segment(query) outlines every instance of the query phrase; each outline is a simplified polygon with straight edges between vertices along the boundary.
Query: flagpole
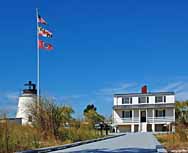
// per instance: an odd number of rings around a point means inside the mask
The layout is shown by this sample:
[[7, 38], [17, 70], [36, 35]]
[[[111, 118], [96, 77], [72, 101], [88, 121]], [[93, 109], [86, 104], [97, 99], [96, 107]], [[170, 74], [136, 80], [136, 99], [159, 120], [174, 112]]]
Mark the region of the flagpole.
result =
[[36, 31], [37, 29], [37, 101], [39, 104], [40, 92], [40, 59], [39, 46], [39, 42], [38, 27], [38, 8], [36, 8], [36, 18], [37, 24], [35, 25], [37, 25], [36, 29], [37, 27]]

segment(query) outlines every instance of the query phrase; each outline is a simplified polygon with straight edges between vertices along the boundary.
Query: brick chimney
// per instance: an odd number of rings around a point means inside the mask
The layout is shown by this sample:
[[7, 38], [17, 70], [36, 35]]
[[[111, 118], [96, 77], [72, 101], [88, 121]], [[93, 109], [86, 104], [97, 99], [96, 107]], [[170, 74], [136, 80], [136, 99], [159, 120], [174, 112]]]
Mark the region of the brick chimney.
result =
[[144, 94], [148, 93], [147, 92], [147, 86], [145, 84], [141, 89], [141, 93]]

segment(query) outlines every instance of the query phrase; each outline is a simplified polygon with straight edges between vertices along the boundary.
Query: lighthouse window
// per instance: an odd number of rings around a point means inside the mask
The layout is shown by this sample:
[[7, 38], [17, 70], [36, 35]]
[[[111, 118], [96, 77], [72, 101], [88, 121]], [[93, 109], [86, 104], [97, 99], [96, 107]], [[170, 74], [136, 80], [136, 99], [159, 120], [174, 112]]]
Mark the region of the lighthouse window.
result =
[[28, 122], [32, 122], [32, 117], [33, 116], [29, 115], [28, 120]]

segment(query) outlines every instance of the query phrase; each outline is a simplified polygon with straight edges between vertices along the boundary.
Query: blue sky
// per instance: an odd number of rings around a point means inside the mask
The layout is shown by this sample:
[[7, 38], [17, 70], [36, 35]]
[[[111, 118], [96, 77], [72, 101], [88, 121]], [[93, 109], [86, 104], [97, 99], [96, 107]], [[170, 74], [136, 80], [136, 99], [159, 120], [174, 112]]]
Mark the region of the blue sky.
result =
[[81, 117], [83, 109], [87, 104], [94, 103], [100, 112], [106, 116], [110, 116], [112, 109], [112, 95], [115, 93], [139, 92], [142, 85], [147, 84], [150, 91], [175, 91], [177, 95], [177, 99], [182, 100], [188, 99], [188, 73], [187, 69], [188, 65], [187, 59], [188, 55], [188, 1], [160, 0], [156, 1], [144, 0], [121, 0], [117, 1], [113, 0], [57, 0], [49, 1], [41, 0], [23, 1], [25, 0], [11, 1], [2, 1], [0, 7], [0, 40], [1, 44], [0, 65], [1, 70], [0, 81], [0, 110], [8, 111], [11, 116], [15, 115], [19, 92], [23, 89], [23, 85], [26, 81], [31, 80], [36, 81], [36, 27], [35, 8], [38, 7], [41, 16], [45, 18], [49, 24], [48, 29], [54, 33], [54, 38], [48, 40], [55, 48], [53, 52], [49, 52], [41, 51], [41, 93], [45, 96], [54, 97], [58, 103], [71, 105], [74, 109], [77, 117]]

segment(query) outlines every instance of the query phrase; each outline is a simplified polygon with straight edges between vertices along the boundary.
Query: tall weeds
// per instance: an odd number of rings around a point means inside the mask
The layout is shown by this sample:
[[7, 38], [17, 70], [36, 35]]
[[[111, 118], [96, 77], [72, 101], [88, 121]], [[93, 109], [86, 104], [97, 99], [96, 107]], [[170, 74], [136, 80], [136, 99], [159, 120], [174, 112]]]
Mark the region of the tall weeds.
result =
[[24, 126], [16, 124], [10, 123], [6, 117], [2, 118], [0, 124], [0, 153], [12, 153], [12, 152], [42, 147], [53, 146], [68, 143], [85, 140], [96, 138], [101, 136], [97, 133], [93, 127], [92, 122], [88, 122], [83, 119], [81, 120], [74, 119], [72, 116], [73, 110], [70, 106], [63, 106], [55, 104], [54, 102], [48, 99], [41, 99], [39, 104], [34, 103], [33, 106], [29, 106], [28, 113], [32, 115], [32, 121], [33, 119], [32, 125], [26, 125]]

